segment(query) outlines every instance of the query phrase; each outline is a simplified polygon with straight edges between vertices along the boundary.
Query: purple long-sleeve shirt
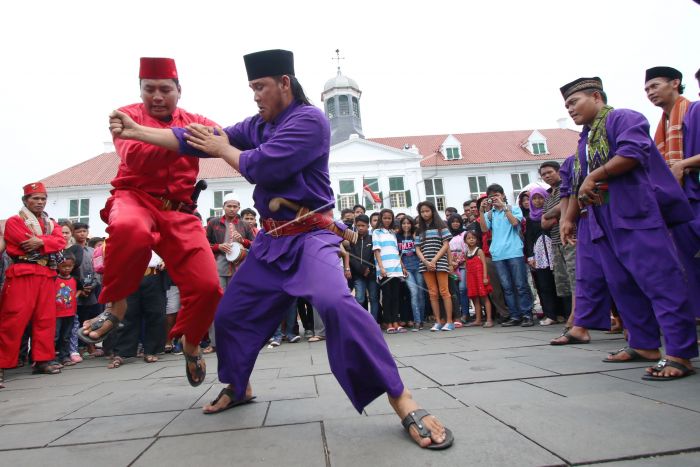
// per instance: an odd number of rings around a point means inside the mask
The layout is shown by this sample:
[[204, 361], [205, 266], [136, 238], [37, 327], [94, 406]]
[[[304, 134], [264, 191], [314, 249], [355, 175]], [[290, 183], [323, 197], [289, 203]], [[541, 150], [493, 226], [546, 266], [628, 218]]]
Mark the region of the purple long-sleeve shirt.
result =
[[[251, 183], [256, 185], [253, 194], [255, 206], [262, 218], [293, 219], [296, 212], [285, 208], [276, 213], [269, 212], [268, 203], [273, 197], [281, 197], [315, 210], [325, 211], [334, 207], [335, 198], [330, 183], [329, 169], [330, 135], [329, 123], [322, 111], [316, 107], [293, 102], [273, 122], [267, 123], [258, 115], [250, 117], [239, 123], [224, 129], [232, 145], [243, 151], [240, 157], [240, 173]], [[173, 132], [178, 139], [181, 153], [201, 157], [208, 157], [206, 154], [191, 147], [184, 138], [185, 130], [181, 128], [173, 128]]]
[[[689, 106], [683, 121], [683, 144], [684, 158], [689, 158], [694, 156], [700, 154], [700, 102], [692, 102]], [[685, 176], [684, 185], [684, 190], [688, 199], [695, 203], [700, 201], [700, 179], [697, 171], [693, 171]]]
[[[630, 171], [612, 178], [608, 182], [612, 223], [615, 228], [630, 229], [646, 229], [660, 227], [665, 223], [676, 224], [692, 220], [692, 212], [685, 196], [669, 170], [649, 134], [649, 123], [642, 114], [628, 109], [615, 109], [607, 116], [606, 127], [610, 157], [619, 156], [635, 159], [639, 164]], [[581, 181], [587, 174], [586, 146], [590, 128], [586, 127], [582, 132], [578, 148], [579, 160], [582, 168]]]
[[[230, 144], [243, 151], [240, 157], [240, 173], [251, 183], [256, 185], [253, 194], [255, 206], [262, 218], [273, 218], [279, 220], [289, 220], [295, 217], [296, 212], [285, 207], [273, 214], [267, 206], [273, 197], [282, 197], [314, 210], [322, 212], [333, 208], [335, 204], [329, 173], [330, 131], [329, 122], [321, 110], [313, 106], [301, 104], [295, 101], [280, 113], [274, 121], [267, 123], [258, 114], [223, 130], [229, 138]], [[275, 238], [270, 235], [258, 234], [251, 252], [259, 259], [270, 263], [274, 262], [282, 269], [292, 268], [302, 250], [303, 241], [297, 235]], [[185, 129], [173, 127], [173, 132], [179, 141], [180, 153], [200, 157], [208, 157], [208, 155], [191, 147], [185, 140]], [[340, 238], [325, 230], [318, 230], [308, 234], [317, 236], [319, 240], [329, 244], [339, 244]]]
[[561, 179], [560, 192], [560, 198], [565, 198], [571, 196], [571, 192], [573, 169], [573, 162], [576, 155], [571, 155], [565, 159], [560, 168], [559, 174]]

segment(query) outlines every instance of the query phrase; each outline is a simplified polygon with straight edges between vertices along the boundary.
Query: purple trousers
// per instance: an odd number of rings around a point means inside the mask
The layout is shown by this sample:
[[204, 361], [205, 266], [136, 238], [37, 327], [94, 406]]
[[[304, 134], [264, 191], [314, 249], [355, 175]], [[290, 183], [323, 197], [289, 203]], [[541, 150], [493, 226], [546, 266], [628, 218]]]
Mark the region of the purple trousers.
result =
[[599, 254], [590, 236], [589, 217], [585, 216], [579, 219], [577, 226], [576, 259], [576, 275], [575, 298], [574, 325], [588, 329], [609, 330], [611, 325], [610, 316], [612, 301], [605, 278]]
[[608, 205], [589, 208], [588, 226], [593, 245], [593, 249], [597, 251], [604, 278], [629, 334], [629, 345], [638, 349], [656, 349], [660, 347], [659, 328], [663, 334], [666, 353], [671, 356], [690, 359], [698, 356], [697, 336], [694, 317], [690, 306], [687, 281], [672, 238], [666, 227], [632, 230], [614, 228]]
[[[295, 298], [304, 298], [317, 310], [325, 326], [327, 351], [331, 370], [358, 412], [384, 392], [393, 397], [399, 397], [404, 389], [398, 370], [378, 325], [369, 313], [361, 307], [350, 293], [338, 255], [339, 238], [323, 231], [300, 234], [295, 242], [283, 242], [290, 247], [281, 254], [277, 248], [284, 240], [267, 237], [263, 239], [257, 238], [250, 253], [228, 286], [216, 312], [215, 321], [218, 362], [218, 375], [221, 382], [232, 386], [238, 399], [243, 397], [259, 351], [273, 334]], [[275, 256], [275, 261], [265, 260]]]
[[679, 257], [684, 268], [686, 276], [688, 281], [690, 294], [689, 298], [693, 308], [694, 316], [700, 319], [700, 258], [696, 257], [700, 249], [700, 202], [694, 202], [692, 199], [690, 202], [695, 214], [694, 221], [676, 226], [671, 229], [672, 234], [677, 248]]

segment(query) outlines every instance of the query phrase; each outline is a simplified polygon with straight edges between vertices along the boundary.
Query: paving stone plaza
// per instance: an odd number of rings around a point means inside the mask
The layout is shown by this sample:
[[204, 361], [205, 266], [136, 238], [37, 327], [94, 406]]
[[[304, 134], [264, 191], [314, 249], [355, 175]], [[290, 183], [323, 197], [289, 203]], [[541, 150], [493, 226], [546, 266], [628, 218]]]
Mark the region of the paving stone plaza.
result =
[[35, 376], [27, 368], [6, 371], [7, 388], [0, 391], [0, 466], [175, 466], [179, 465], [238, 466], [439, 466], [443, 465], [524, 466], [601, 464], [607, 466], [700, 466], [700, 375], [672, 382], [642, 382], [644, 363], [607, 364], [600, 361], [607, 353], [625, 346], [622, 337], [594, 331], [592, 344], [554, 347], [547, 343], [560, 332], [560, 327], [462, 329], [451, 332], [397, 334], [386, 337], [406, 385], [412, 389], [416, 399], [455, 432], [455, 446], [445, 451], [423, 451], [410, 441], [384, 396], [374, 402], [361, 415], [355, 411], [330, 372], [324, 343], [300, 342], [261, 352], [251, 380], [258, 401], [217, 415], [202, 415], [200, 407], [215, 398], [222, 386], [216, 379], [216, 356], [207, 356], [208, 378], [198, 389], [187, 385], [182, 356], [168, 355], [152, 365], [133, 358], [119, 369], [107, 370], [105, 358], [93, 359], [63, 370], [63, 374]]

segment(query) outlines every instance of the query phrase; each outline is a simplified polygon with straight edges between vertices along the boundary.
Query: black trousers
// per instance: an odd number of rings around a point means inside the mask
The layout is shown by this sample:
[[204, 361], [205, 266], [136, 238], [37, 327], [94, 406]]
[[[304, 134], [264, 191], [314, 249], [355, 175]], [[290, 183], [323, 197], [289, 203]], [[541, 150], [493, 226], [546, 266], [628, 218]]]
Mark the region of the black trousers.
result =
[[542, 309], [546, 317], [555, 320], [558, 315], [568, 318], [571, 311], [571, 296], [565, 297], [561, 297], [557, 296], [554, 275], [551, 269], [547, 268], [545, 269], [535, 269], [533, 273], [535, 285], [539, 296]]
[[382, 301], [383, 315], [382, 313], [383, 322], [388, 324], [400, 321], [400, 304], [401, 306], [400, 294], [401, 280], [397, 277], [391, 277], [393, 278], [383, 279], [380, 285], [382, 297]]
[[75, 316], [70, 316], [68, 317], [64, 317], [56, 318], [56, 343], [55, 347], [58, 354], [58, 362], [61, 363], [70, 358], [70, 344]]
[[163, 352], [166, 337], [165, 332], [166, 292], [161, 275], [151, 275], [143, 278], [138, 290], [127, 298], [127, 309], [122, 328], [118, 332], [113, 350], [115, 355], [123, 357], [131, 357], [136, 356], [139, 342], [143, 343], [145, 355], [154, 355]]
[[314, 327], [313, 309], [310, 303], [302, 298], [297, 298], [297, 310], [303, 326], [304, 330], [309, 330], [313, 331]]

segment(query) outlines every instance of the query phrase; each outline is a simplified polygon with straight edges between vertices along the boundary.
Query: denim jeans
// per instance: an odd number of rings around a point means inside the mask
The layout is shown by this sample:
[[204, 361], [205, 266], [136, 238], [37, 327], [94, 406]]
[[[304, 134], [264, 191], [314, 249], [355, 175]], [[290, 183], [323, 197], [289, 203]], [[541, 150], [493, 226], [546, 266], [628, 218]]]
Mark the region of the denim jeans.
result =
[[374, 319], [377, 320], [379, 311], [379, 286], [376, 280], [376, 274], [371, 273], [366, 277], [362, 277], [354, 278], [353, 280], [355, 291], [355, 298], [360, 305], [365, 306], [366, 304], [366, 293], [369, 292], [370, 312]]
[[419, 323], [424, 322], [425, 302], [425, 292], [426, 288], [422, 273], [417, 270], [407, 270], [409, 276], [405, 279], [410, 292], [410, 297], [414, 323]]
[[496, 268], [502, 287], [506, 303], [510, 311], [510, 317], [513, 319], [521, 319], [525, 317], [531, 317], [533, 302], [527, 278], [527, 265], [522, 256], [517, 258], [495, 261], [493, 263]]
[[[457, 274], [459, 277], [459, 294], [461, 309], [461, 315], [465, 317], [469, 318], [469, 300], [467, 295], [466, 268], [460, 268], [457, 270]], [[456, 309], [453, 312], [456, 320]]]
[[[286, 332], [288, 340], [295, 337], [294, 330], [295, 325], [297, 320], [297, 302], [295, 299], [289, 308], [284, 318], [286, 322]], [[272, 338], [280, 342], [282, 339], [282, 323], [280, 323], [277, 328]]]

